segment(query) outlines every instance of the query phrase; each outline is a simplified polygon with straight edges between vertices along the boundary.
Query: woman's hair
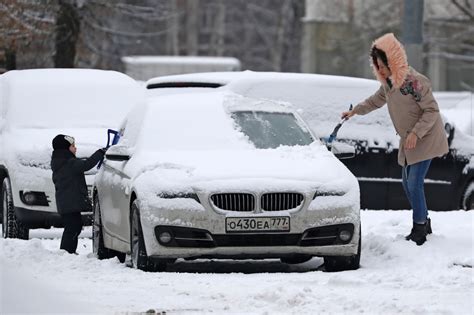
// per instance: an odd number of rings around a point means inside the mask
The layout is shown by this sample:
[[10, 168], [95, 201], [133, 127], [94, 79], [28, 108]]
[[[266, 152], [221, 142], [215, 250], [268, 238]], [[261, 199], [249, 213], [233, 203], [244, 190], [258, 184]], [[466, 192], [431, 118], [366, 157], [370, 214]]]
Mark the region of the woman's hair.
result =
[[374, 66], [378, 69], [379, 67], [377, 61], [377, 59], [380, 59], [389, 69], [388, 60], [386, 54], [383, 50], [379, 49], [374, 45], [371, 50], [370, 55], [372, 58], [372, 62]]

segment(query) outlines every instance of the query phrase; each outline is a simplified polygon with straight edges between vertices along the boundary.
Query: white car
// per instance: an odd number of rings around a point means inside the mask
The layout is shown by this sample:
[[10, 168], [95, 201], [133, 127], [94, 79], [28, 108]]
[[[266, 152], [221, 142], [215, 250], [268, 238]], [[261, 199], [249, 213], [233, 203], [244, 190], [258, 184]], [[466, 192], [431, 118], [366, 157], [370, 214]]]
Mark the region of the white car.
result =
[[215, 91], [165, 95], [149, 99], [147, 103], [134, 109], [128, 116], [120, 131], [121, 137], [118, 143], [108, 150], [103, 166], [97, 175], [94, 190], [93, 250], [99, 259], [117, 256], [123, 261], [129, 253], [134, 267], [149, 271], [164, 270], [167, 264], [179, 258], [278, 258], [287, 263], [303, 262], [314, 256], [324, 256], [326, 270], [358, 269], [359, 265], [361, 244], [360, 232], [359, 189], [356, 178], [310, 131], [289, 103], [244, 97], [230, 91]]
[[[108, 128], [117, 128], [131, 108], [144, 97], [143, 89], [130, 77], [118, 72], [86, 69], [40, 69], [11, 71], [0, 76], [0, 179], [2, 202], [0, 208], [2, 215], [2, 234], [4, 238], [14, 238], [29, 239], [29, 229], [63, 226], [56, 209], [55, 192], [50, 165], [52, 149], [52, 139], [58, 134], [66, 134], [76, 137], [77, 157], [87, 157], [96, 150], [106, 145]], [[86, 182], [91, 188], [96, 170], [93, 169], [86, 174]], [[91, 212], [83, 214], [84, 221], [91, 223]]]

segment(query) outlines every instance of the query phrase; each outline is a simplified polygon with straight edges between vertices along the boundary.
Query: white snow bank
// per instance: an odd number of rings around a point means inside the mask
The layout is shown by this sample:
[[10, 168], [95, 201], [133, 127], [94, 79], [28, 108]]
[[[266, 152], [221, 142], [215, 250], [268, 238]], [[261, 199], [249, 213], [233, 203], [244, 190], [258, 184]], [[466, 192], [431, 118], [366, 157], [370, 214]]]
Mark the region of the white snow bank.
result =
[[[474, 212], [457, 211], [447, 212], [430, 212], [434, 232], [421, 247], [402, 238], [411, 229], [411, 211], [362, 211], [362, 257], [360, 270], [337, 273], [326, 273], [321, 271], [322, 258], [315, 258], [304, 264], [289, 266], [274, 260], [253, 261], [211, 260], [179, 261], [171, 267], [169, 272], [149, 273], [127, 268], [116, 259], [100, 261], [91, 256], [91, 239], [80, 238], [78, 255], [68, 255], [58, 250], [61, 233], [60, 229], [33, 231], [31, 241], [0, 239], [2, 251], [2, 290], [1, 313], [8, 313], [18, 309], [17, 301], [23, 301], [23, 312], [63, 312], [62, 303], [80, 304], [79, 310], [72, 306], [69, 312], [106, 313], [144, 312], [150, 309], [175, 314], [333, 314], [352, 313], [387, 314], [472, 314], [474, 305], [474, 276], [472, 267], [474, 262]], [[39, 304], [35, 304], [24, 297], [24, 290], [11, 290], [10, 280], [22, 279], [32, 286], [31, 295]], [[49, 299], [40, 296], [56, 296], [56, 304], [51, 304]], [[91, 235], [88, 227], [85, 235]]]

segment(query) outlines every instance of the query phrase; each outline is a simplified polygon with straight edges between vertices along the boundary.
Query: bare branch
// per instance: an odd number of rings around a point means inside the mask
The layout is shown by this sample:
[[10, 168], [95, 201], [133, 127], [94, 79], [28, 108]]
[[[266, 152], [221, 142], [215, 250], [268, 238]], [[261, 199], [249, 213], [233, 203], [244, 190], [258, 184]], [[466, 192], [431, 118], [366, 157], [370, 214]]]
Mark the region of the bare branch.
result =
[[51, 31], [45, 31], [33, 25], [31, 25], [25, 21], [20, 17], [10, 10], [10, 8], [4, 4], [0, 3], [0, 11], [4, 12], [13, 20], [20, 25], [25, 28], [29, 31], [36, 34], [41, 34], [48, 35], [54, 33]]
[[469, 17], [470, 20], [474, 20], [474, 16], [473, 12], [471, 12], [468, 8], [463, 6], [463, 5], [458, 2], [458, 0], [451, 0], [452, 3], [462, 12]]
[[160, 36], [167, 33], [170, 29], [165, 29], [155, 32], [131, 32], [121, 31], [102, 26], [94, 22], [91, 18], [87, 17], [86, 16], [83, 20], [86, 24], [93, 28], [107, 33], [124, 36], [137, 37], [151, 37]]

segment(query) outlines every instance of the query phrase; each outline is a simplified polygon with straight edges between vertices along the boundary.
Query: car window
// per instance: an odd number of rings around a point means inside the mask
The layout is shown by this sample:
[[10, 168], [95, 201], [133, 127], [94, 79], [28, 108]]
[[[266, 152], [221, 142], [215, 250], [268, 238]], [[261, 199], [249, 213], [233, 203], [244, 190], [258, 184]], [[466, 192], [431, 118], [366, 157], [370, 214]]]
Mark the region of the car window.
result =
[[182, 81], [184, 82], [172, 82], [152, 83], [150, 84], [145, 88], [150, 89], [171, 88], [217, 88], [222, 86], [223, 85], [218, 83], [200, 82], [188, 82]]
[[231, 114], [239, 128], [257, 148], [264, 149], [275, 148], [282, 146], [308, 145], [314, 141], [310, 133], [301, 125], [293, 114], [289, 113], [279, 113], [256, 111], [238, 111]]

